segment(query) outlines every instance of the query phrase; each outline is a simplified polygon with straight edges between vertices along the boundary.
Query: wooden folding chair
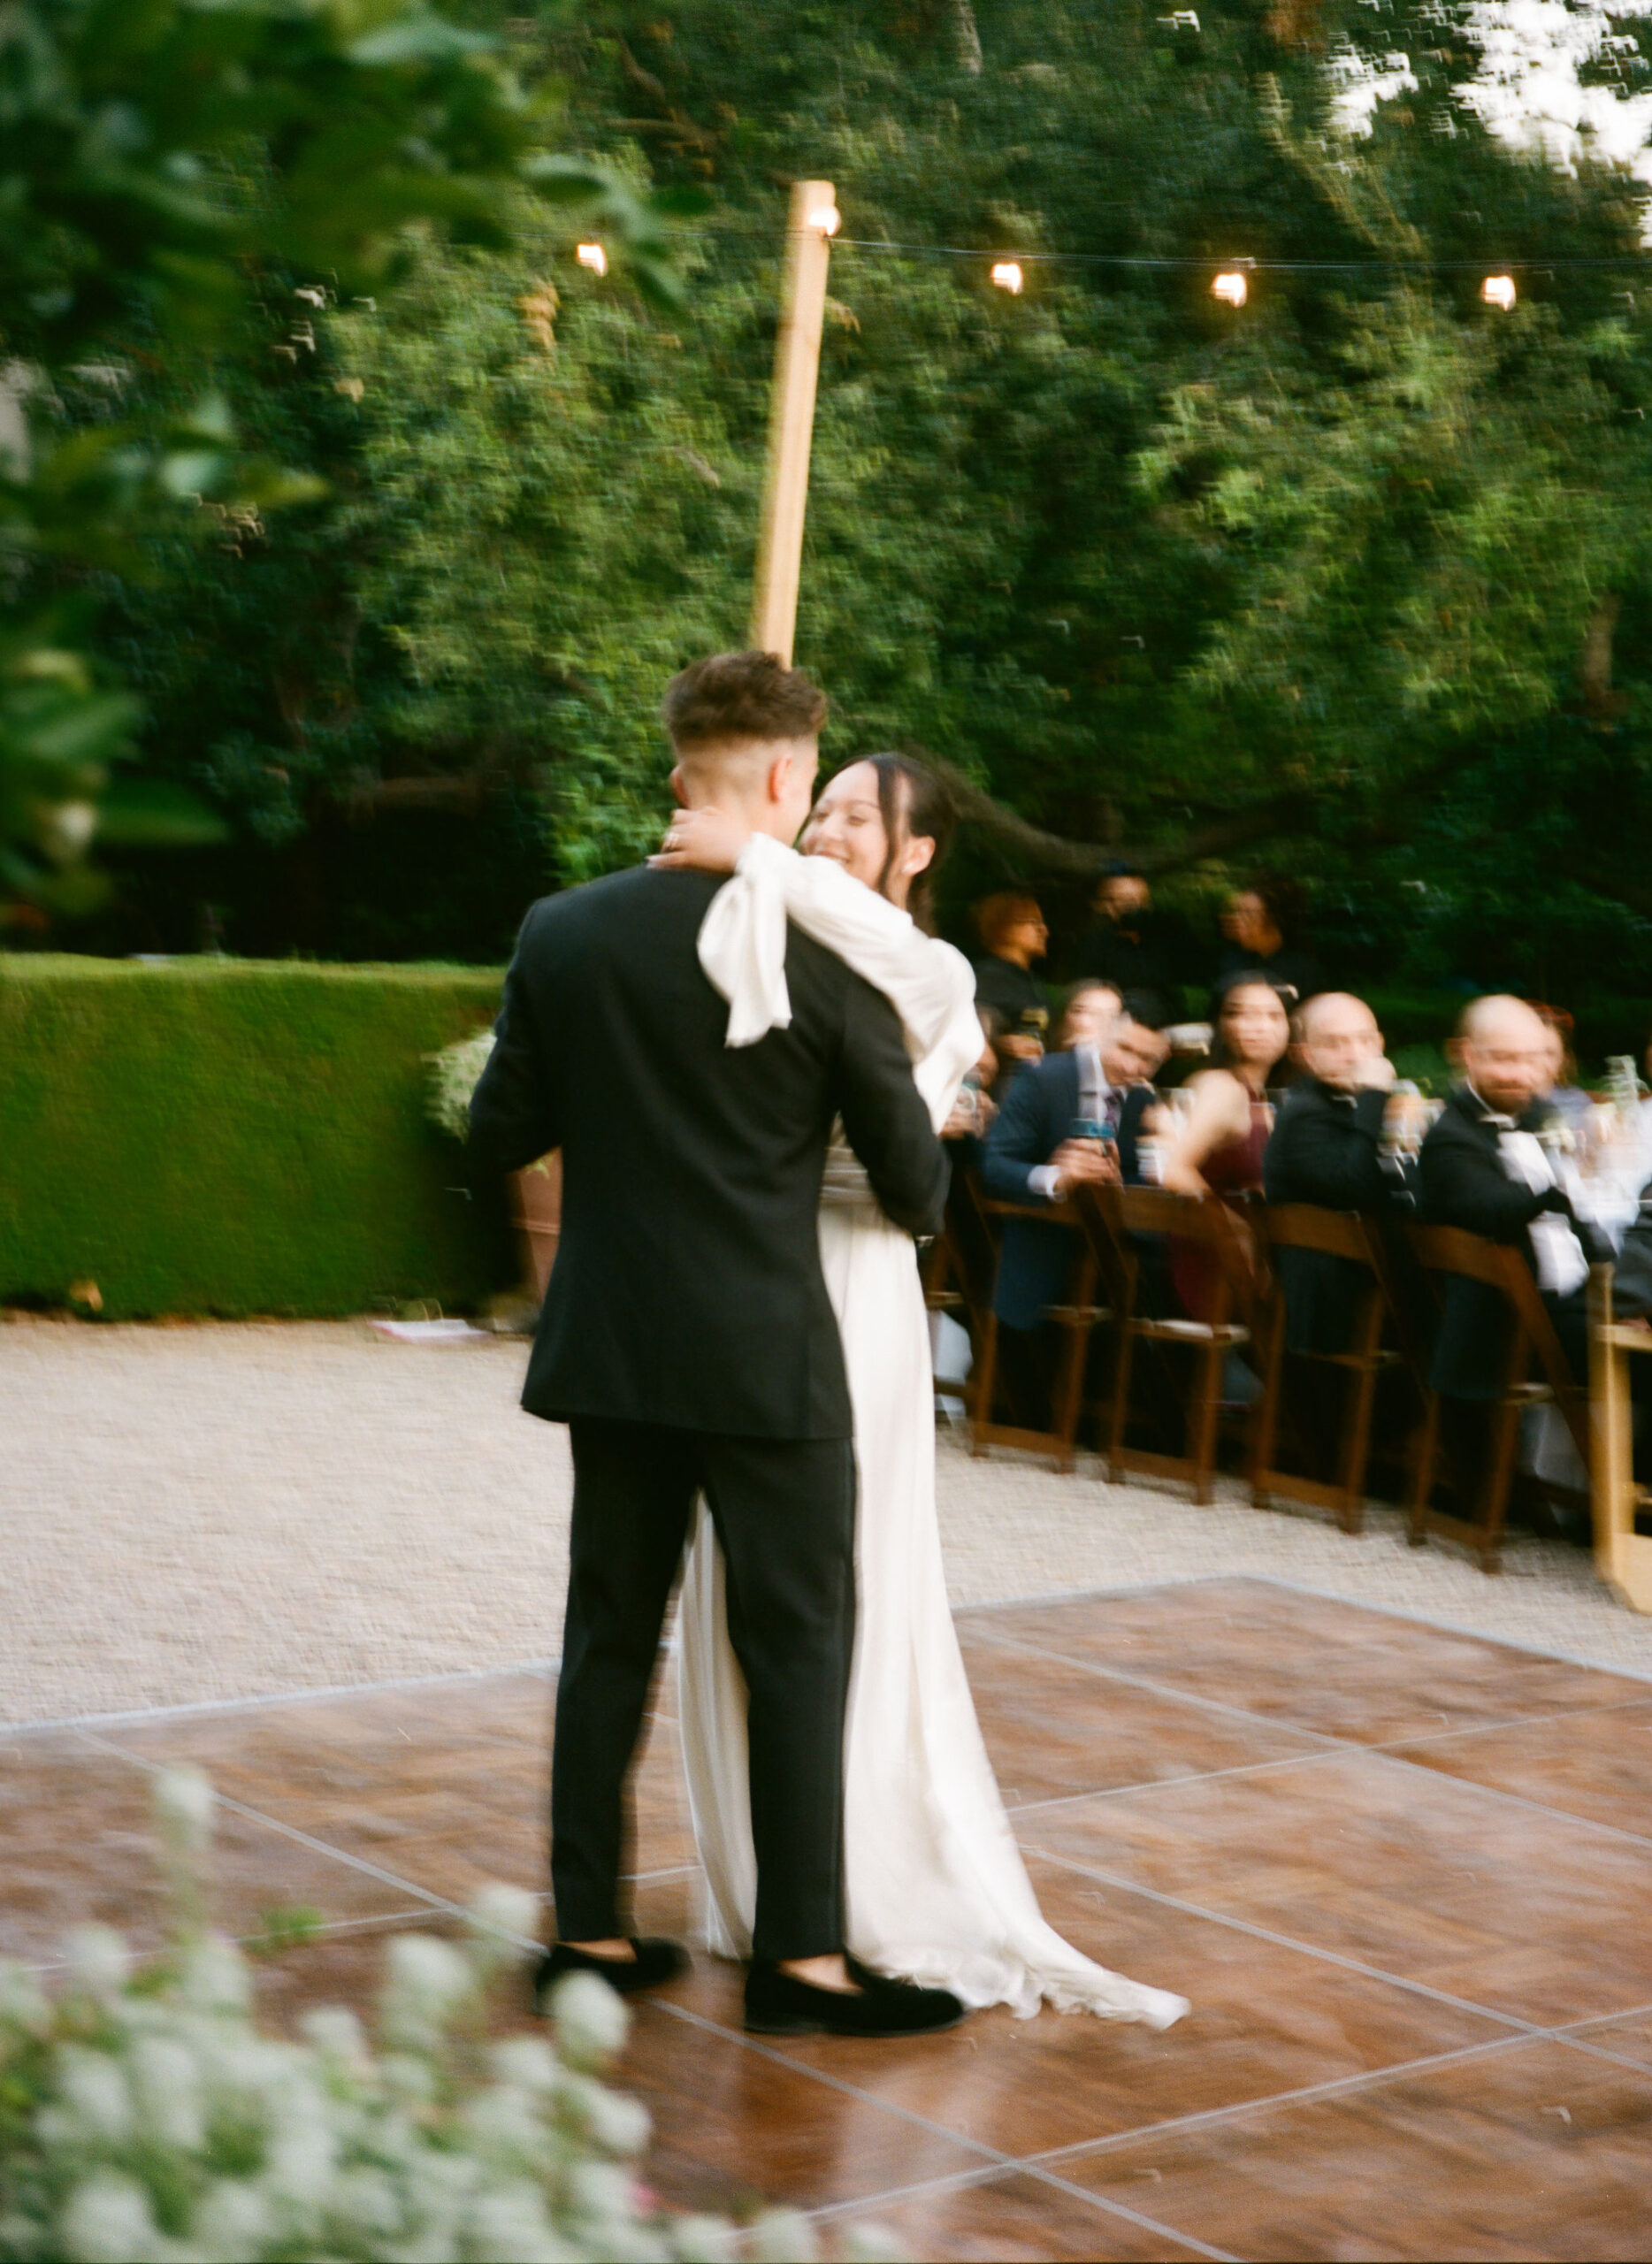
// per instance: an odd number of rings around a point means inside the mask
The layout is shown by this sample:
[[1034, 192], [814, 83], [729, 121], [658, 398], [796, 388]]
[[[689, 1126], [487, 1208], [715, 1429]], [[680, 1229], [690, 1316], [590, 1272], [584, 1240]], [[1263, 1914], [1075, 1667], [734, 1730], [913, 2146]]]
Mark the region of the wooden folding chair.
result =
[[1636, 1531], [1636, 1514], [1652, 1505], [1652, 1496], [1634, 1478], [1631, 1356], [1652, 1353], [1652, 1332], [1645, 1325], [1618, 1323], [1613, 1311], [1613, 1268], [1606, 1264], [1592, 1267], [1589, 1295], [1590, 1406], [1595, 1450], [1591, 1467], [1595, 1570], [1631, 1610], [1652, 1613], [1652, 1537]]
[[[977, 1192], [967, 1171], [960, 1165], [954, 1169], [941, 1232], [922, 1255], [921, 1272], [927, 1311], [953, 1318], [965, 1328], [971, 1347], [971, 1376], [963, 1388], [966, 1408], [972, 1406], [975, 1375], [983, 1353], [990, 1312], [997, 1258], [997, 1242], [978, 1209]], [[937, 1408], [946, 1388], [937, 1381], [936, 1388]]]
[[1490, 1426], [1490, 1454], [1474, 1517], [1455, 1516], [1435, 1509], [1431, 1502], [1439, 1447], [1442, 1394], [1428, 1387], [1409, 1510], [1409, 1539], [1419, 1547], [1432, 1532], [1474, 1549], [1486, 1572], [1496, 1572], [1518, 1447], [1521, 1417], [1532, 1406], [1552, 1403], [1563, 1416], [1586, 1469], [1593, 1461], [1587, 1390], [1575, 1382], [1530, 1268], [1519, 1251], [1453, 1228], [1412, 1225], [1408, 1235], [1419, 1264], [1431, 1282], [1455, 1277], [1476, 1282], [1497, 1291], [1508, 1309], [1511, 1322], [1497, 1388], [1487, 1404]]
[[[1212, 1501], [1224, 1365], [1229, 1353], [1250, 1338], [1249, 1317], [1254, 1296], [1254, 1277], [1238, 1220], [1225, 1203], [1146, 1187], [1081, 1189], [1075, 1207], [1091, 1220], [1088, 1233], [1098, 1266], [1116, 1266], [1115, 1314], [1117, 1342], [1107, 1444], [1109, 1475], [1116, 1482], [1128, 1470], [1191, 1481], [1196, 1503]], [[1192, 1355], [1192, 1381], [1186, 1400], [1186, 1450], [1179, 1456], [1126, 1445], [1137, 1345], [1183, 1347]], [[1213, 1258], [1212, 1316], [1207, 1319], [1162, 1317], [1143, 1312], [1141, 1236], [1166, 1236], [1207, 1250]]]
[[[1382, 1344], [1388, 1314], [1384, 1271], [1368, 1224], [1361, 1216], [1305, 1205], [1261, 1206], [1254, 1220], [1272, 1261], [1270, 1290], [1261, 1302], [1257, 1331], [1262, 1358], [1263, 1391], [1252, 1430], [1250, 1473], [1253, 1503], [1266, 1509], [1274, 1496], [1333, 1511], [1345, 1533], [1361, 1532], [1373, 1406], [1380, 1376], [1402, 1357]], [[1285, 1376], [1288, 1313], [1276, 1256], [1289, 1250], [1314, 1252], [1345, 1260], [1364, 1277], [1353, 1289], [1347, 1350], [1334, 1353], [1309, 1352], [1295, 1356], [1343, 1373], [1347, 1381], [1336, 1480], [1331, 1482], [1274, 1466]]]
[[[1093, 1329], [1113, 1318], [1111, 1307], [1097, 1301], [1098, 1267], [1087, 1235], [1075, 1233], [1074, 1261], [1065, 1300], [1046, 1309], [1044, 1319], [1059, 1329], [1063, 1339], [1052, 1388], [1052, 1427], [1045, 1430], [995, 1420], [999, 1362], [999, 1322], [989, 1299], [982, 1320], [982, 1336], [971, 1377], [971, 1452], [979, 1457], [995, 1444], [1052, 1454], [1055, 1470], [1065, 1474], [1074, 1469], [1076, 1433], [1082, 1408], [1084, 1376]], [[1003, 1223], [1016, 1218], [1079, 1228], [1081, 1218], [1071, 1204], [1023, 1205], [988, 1197], [971, 1180], [968, 1186], [976, 1209], [1000, 1250]]]

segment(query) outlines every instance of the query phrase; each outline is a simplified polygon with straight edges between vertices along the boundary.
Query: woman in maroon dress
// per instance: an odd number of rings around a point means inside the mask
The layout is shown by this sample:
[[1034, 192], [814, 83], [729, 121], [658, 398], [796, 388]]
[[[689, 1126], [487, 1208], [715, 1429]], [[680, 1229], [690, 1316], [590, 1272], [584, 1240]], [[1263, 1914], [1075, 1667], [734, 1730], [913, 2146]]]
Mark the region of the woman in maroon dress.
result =
[[[1285, 1006], [1266, 975], [1241, 974], [1228, 983], [1221, 997], [1217, 1027], [1219, 1064], [1196, 1075], [1185, 1087], [1192, 1100], [1164, 1147], [1160, 1173], [1163, 1186], [1183, 1194], [1226, 1197], [1262, 1189], [1263, 1156], [1273, 1125], [1273, 1110], [1266, 1097], [1270, 1079], [1289, 1044], [1289, 1022]], [[1214, 1262], [1201, 1246], [1172, 1241], [1170, 1268], [1179, 1298], [1193, 1318], [1207, 1319], [1212, 1306]]]

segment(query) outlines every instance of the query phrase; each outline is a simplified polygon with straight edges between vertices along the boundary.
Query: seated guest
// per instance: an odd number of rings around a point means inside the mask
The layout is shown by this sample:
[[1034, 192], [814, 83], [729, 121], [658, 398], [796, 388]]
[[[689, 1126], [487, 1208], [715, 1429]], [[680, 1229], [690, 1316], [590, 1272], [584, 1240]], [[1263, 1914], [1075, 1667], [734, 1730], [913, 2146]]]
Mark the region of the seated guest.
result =
[[1196, 1195], [1259, 1191], [1263, 1184], [1263, 1158], [1273, 1125], [1273, 1110], [1266, 1097], [1269, 1083], [1289, 1044], [1290, 1028], [1287, 1009], [1266, 975], [1251, 972], [1236, 975], [1224, 987], [1217, 1005], [1215, 1047], [1210, 1067], [1197, 1072], [1180, 1090], [1189, 1098], [1184, 1112], [1163, 1143], [1161, 1183], [1176, 1191]]
[[954, 1171], [960, 1162], [977, 1163], [979, 1144], [998, 1113], [990, 1090], [999, 1075], [999, 1064], [991, 1036], [991, 1017], [978, 1006], [977, 1016], [983, 1030], [983, 1050], [974, 1067], [966, 1075], [940, 1137], [955, 1144], [953, 1151]]
[[1263, 877], [1230, 896], [1220, 919], [1226, 946], [1218, 965], [1215, 990], [1217, 998], [1239, 974], [1260, 975], [1272, 983], [1290, 1008], [1300, 1005], [1321, 987], [1317, 963], [1298, 940], [1300, 913], [1296, 891], [1289, 883]]
[[1097, 921], [1078, 946], [1073, 968], [1076, 978], [1101, 978], [1116, 983], [1126, 994], [1136, 993], [1149, 1019], [1159, 1023], [1170, 1017], [1180, 964], [1187, 956], [1176, 927], [1153, 908], [1149, 881], [1138, 868], [1118, 860], [1107, 867], [1090, 899]]
[[[1137, 1177], [1136, 1143], [1143, 1114], [1154, 1098], [1151, 1086], [1120, 1087], [1109, 1078], [1104, 1062], [1122, 1005], [1113, 987], [1089, 983], [1069, 1002], [1066, 1020], [1071, 1028], [1076, 1013], [1084, 1033], [1076, 1043], [1021, 1071], [983, 1145], [981, 1176], [987, 1193], [1001, 1200], [1039, 1205], [1060, 1203], [1077, 1186]], [[1007, 1329], [1027, 1331], [1038, 1327], [1047, 1307], [1063, 1297], [1077, 1248], [1076, 1229], [1055, 1221], [1006, 1220], [994, 1307]], [[1073, 1136], [1075, 1125], [1105, 1123], [1115, 1135], [1113, 1142]]]
[[[1419, 1207], [1428, 1222], [1456, 1227], [1519, 1250], [1535, 1276], [1574, 1374], [1580, 1382], [1587, 1374], [1586, 1284], [1591, 1261], [1610, 1256], [1610, 1245], [1575, 1205], [1579, 1188], [1568, 1158], [1538, 1136], [1550, 1121], [1540, 1100], [1550, 1072], [1551, 1047], [1546, 1027], [1529, 1005], [1513, 997], [1488, 995], [1465, 1009], [1452, 1051], [1463, 1079], [1420, 1148], [1419, 1173]], [[1485, 1401], [1497, 1391], [1507, 1310], [1495, 1290], [1467, 1280], [1447, 1279], [1430, 1378], [1436, 1389], [1454, 1398]]]
[[[1409, 1205], [1408, 1167], [1396, 1154], [1407, 1097], [1390, 1098], [1396, 1079], [1374, 1015], [1364, 1001], [1347, 994], [1324, 992], [1300, 1007], [1293, 1021], [1293, 1058], [1303, 1075], [1285, 1095], [1264, 1156], [1264, 1189], [1269, 1205], [1304, 1204], [1342, 1212], [1381, 1212], [1397, 1200]], [[1347, 1347], [1355, 1299], [1366, 1287], [1364, 1268], [1327, 1253], [1285, 1248], [1277, 1252], [1276, 1267], [1287, 1308], [1286, 1347], [1293, 1352], [1339, 1353]]]
[[1532, 1008], [1544, 1026], [1546, 1036], [1546, 1081], [1541, 1096], [1552, 1114], [1561, 1120], [1575, 1133], [1588, 1118], [1594, 1105], [1591, 1096], [1577, 1083], [1577, 1063], [1570, 1044], [1574, 1024], [1570, 1012], [1534, 1000]]
[[1123, 998], [1117, 984], [1103, 979], [1088, 979], [1074, 983], [1066, 994], [1054, 1025], [1053, 1052], [1068, 1052], [1108, 1042], [1125, 1015]]
[[[1250, 971], [1234, 977], [1219, 998], [1212, 1067], [1197, 1073], [1182, 1090], [1189, 1097], [1185, 1111], [1160, 1143], [1159, 1181], [1168, 1189], [1194, 1196], [1252, 1193], [1262, 1190], [1265, 1152], [1273, 1126], [1273, 1110], [1266, 1097], [1267, 1086], [1290, 1042], [1288, 1011], [1267, 977]], [[1178, 1298], [1189, 1315], [1209, 1320], [1214, 1309], [1216, 1261], [1207, 1249], [1189, 1242], [1172, 1240], [1169, 1267]]]
[[1151, 1087], [1171, 1049], [1170, 1038], [1148, 1018], [1151, 1007], [1142, 993], [1127, 993], [1124, 1006], [1102, 1049], [1103, 1067], [1112, 1087], [1128, 1091], [1140, 1086]]
[[1020, 891], [1006, 891], [990, 898], [975, 907], [974, 917], [986, 954], [975, 962], [977, 1004], [994, 1017], [990, 1035], [1007, 1077], [1013, 1077], [1014, 1063], [1041, 1058], [1049, 1018], [1044, 990], [1031, 971], [1033, 962], [1045, 958], [1049, 933], [1036, 899]]

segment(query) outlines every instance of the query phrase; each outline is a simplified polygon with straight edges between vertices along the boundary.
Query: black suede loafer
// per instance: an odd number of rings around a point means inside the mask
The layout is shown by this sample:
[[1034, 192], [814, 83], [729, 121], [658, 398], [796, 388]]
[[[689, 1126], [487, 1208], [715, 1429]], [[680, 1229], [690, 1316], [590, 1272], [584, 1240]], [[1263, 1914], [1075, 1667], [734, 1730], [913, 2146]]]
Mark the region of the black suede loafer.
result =
[[745, 1993], [745, 2027], [748, 2032], [769, 2035], [829, 2034], [883, 2039], [937, 2032], [955, 2027], [965, 2017], [966, 2007], [951, 1992], [886, 1978], [848, 1959], [848, 1971], [860, 1986], [855, 1993], [818, 1987], [783, 1972], [776, 1963], [753, 1963], [748, 1971]]
[[688, 1954], [678, 1943], [665, 1938], [631, 1938], [635, 1957], [629, 1961], [595, 1955], [560, 1942], [544, 1954], [538, 1969], [534, 1989], [536, 2005], [543, 2011], [546, 1994], [566, 1973], [593, 1972], [623, 1997], [663, 1986], [685, 1974], [692, 1964]]

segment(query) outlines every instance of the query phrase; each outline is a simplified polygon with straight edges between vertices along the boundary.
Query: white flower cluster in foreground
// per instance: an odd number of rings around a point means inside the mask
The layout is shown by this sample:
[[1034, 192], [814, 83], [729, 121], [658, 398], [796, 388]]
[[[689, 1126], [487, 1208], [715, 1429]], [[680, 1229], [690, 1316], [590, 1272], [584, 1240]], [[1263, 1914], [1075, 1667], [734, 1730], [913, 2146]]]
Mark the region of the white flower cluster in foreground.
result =
[[[0, 1960], [0, 2259], [6, 2264], [237, 2264], [301, 2259], [308, 2264], [578, 2264], [578, 2260], [793, 2259], [817, 2254], [810, 2225], [792, 2212], [770, 2212], [742, 2230], [720, 2218], [669, 2216], [639, 2182], [635, 2164], [650, 2135], [646, 2111], [596, 2079], [625, 2036], [629, 2015], [617, 1995], [593, 1976], [569, 1976], [555, 1992], [554, 2034], [486, 2038], [489, 1985], [517, 1966], [539, 1918], [533, 1897], [496, 1886], [478, 1897], [463, 1948], [435, 1938], [401, 1934], [389, 1942], [375, 2048], [353, 2012], [312, 2011], [296, 2043], [269, 2039], [253, 2023], [250, 1972], [237, 1948], [186, 1916], [169, 1958], [136, 1970], [119, 1936], [91, 1927], [70, 1938], [68, 1974], [53, 1998], [20, 1963]], [[157, 1817], [175, 1875], [187, 1875], [210, 1843], [211, 1791], [203, 1778], [182, 1772], [160, 1780]], [[894, 2253], [874, 2235], [852, 2235], [844, 2254], [869, 2260]]]

